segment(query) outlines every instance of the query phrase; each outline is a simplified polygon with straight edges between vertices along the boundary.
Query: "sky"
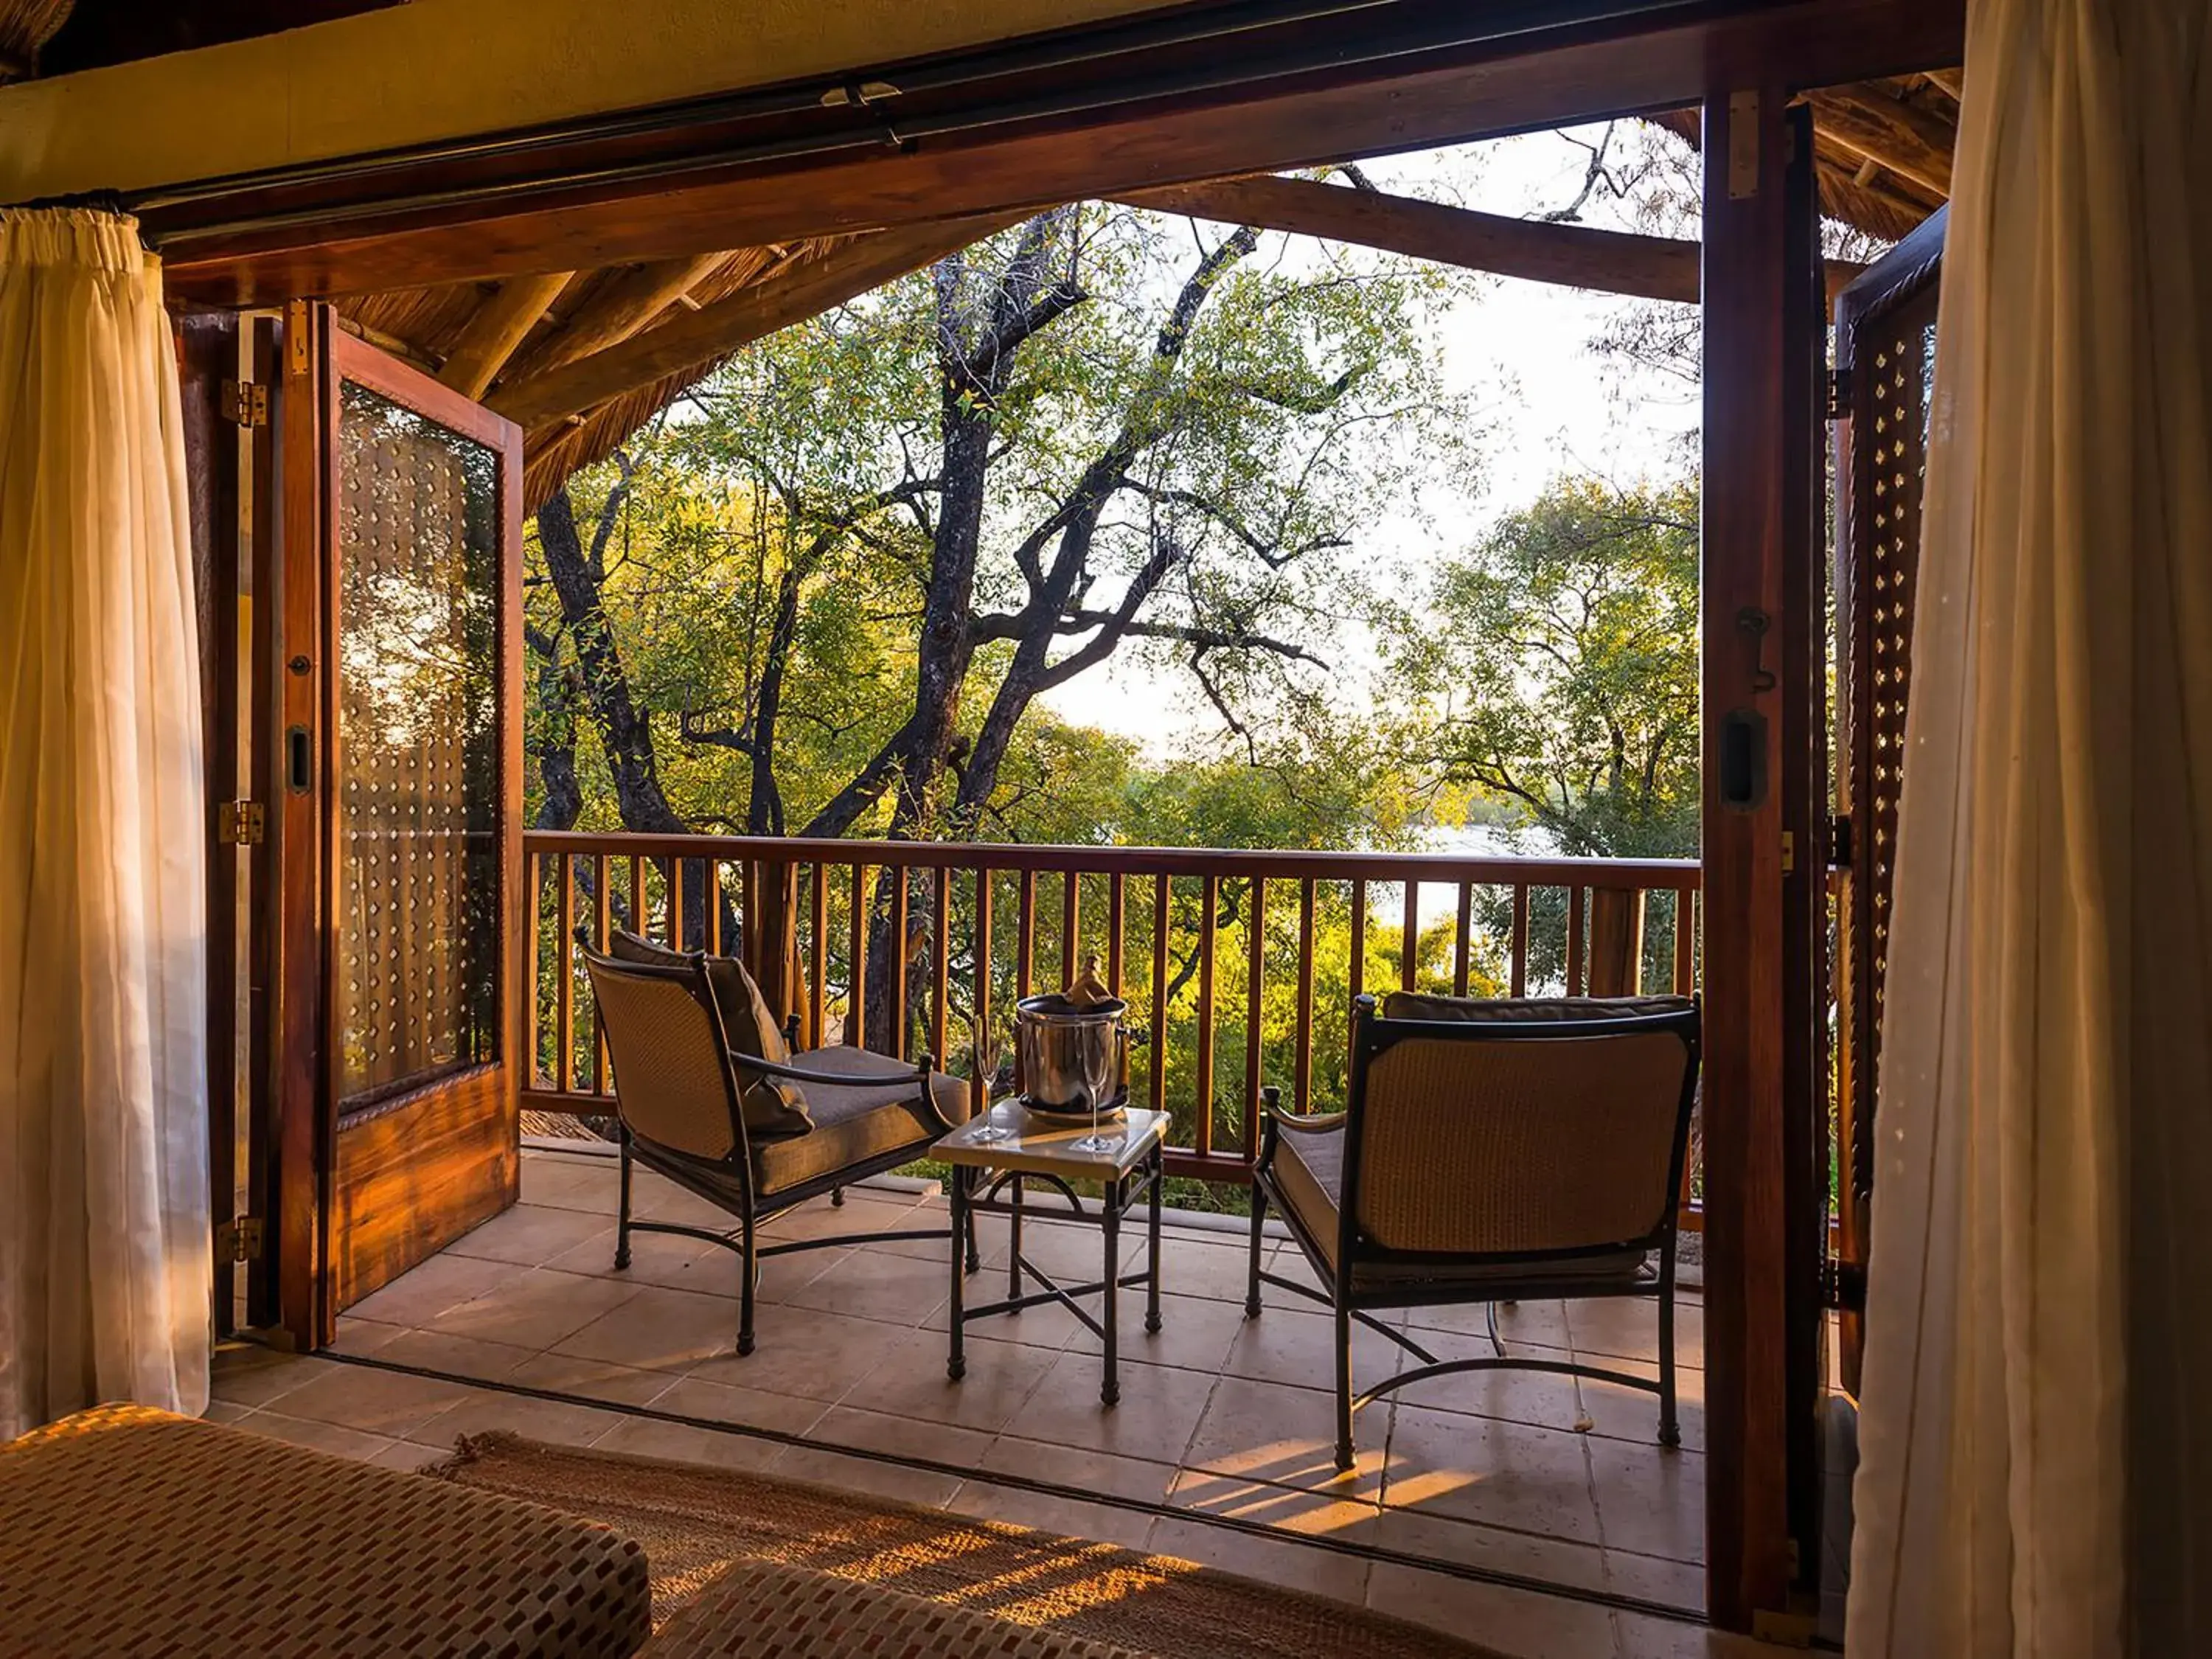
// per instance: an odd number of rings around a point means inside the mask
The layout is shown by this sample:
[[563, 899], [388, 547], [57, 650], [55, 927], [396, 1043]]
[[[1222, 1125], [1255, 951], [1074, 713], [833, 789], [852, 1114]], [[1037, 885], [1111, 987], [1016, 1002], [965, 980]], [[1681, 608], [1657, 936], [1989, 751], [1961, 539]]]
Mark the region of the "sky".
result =
[[[1698, 415], [1692, 389], [1654, 371], [1636, 372], [1591, 349], [1592, 337], [1626, 303], [1616, 297], [1498, 277], [1444, 316], [1438, 333], [1450, 387], [1474, 392], [1488, 423], [1477, 477], [1430, 498], [1430, 522], [1389, 520], [1362, 532], [1360, 552], [1417, 564], [1442, 544], [1470, 544], [1502, 516], [1527, 507], [1561, 473], [1595, 473], [1619, 485], [1675, 475]], [[1572, 139], [1595, 143], [1601, 128], [1530, 135], [1363, 163], [1366, 174], [1379, 188], [1521, 217], [1572, 204], [1581, 187], [1590, 152]], [[1153, 758], [1165, 757], [1219, 722], [1185, 675], [1118, 657], [1047, 695], [1046, 702], [1060, 717], [1131, 737]], [[1605, 228], [1633, 228], [1622, 205], [1595, 196], [1583, 209], [1580, 222]]]

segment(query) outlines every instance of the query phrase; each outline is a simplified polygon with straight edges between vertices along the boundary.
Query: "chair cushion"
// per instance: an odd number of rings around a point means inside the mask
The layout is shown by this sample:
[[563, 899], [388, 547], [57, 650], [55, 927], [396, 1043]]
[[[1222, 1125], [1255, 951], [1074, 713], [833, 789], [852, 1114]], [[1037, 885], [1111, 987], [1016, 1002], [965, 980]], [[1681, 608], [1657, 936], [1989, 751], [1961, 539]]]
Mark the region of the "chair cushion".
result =
[[0, 1652], [51, 1659], [156, 1654], [254, 1655], [276, 1659], [350, 1659], [354, 1656], [498, 1654], [518, 1659], [623, 1659], [650, 1635], [647, 1565], [640, 1545], [614, 1529], [532, 1504], [144, 1407], [106, 1405], [51, 1425], [0, 1448]]
[[[804, 1084], [804, 1099], [814, 1127], [805, 1135], [757, 1143], [753, 1149], [756, 1184], [764, 1197], [908, 1146], [918, 1154], [946, 1131], [921, 1111], [910, 1064], [866, 1048], [841, 1045], [800, 1053], [791, 1063], [803, 1070], [838, 1073], [854, 1079], [848, 1085]], [[932, 1097], [946, 1123], [964, 1123], [969, 1113], [969, 1085], [940, 1072], [931, 1074]]]
[[[734, 1053], [780, 1064], [789, 1064], [790, 1050], [757, 985], [738, 959], [732, 957], [705, 955], [707, 977]], [[812, 1127], [803, 1091], [790, 1080], [750, 1073], [742, 1066], [738, 1069], [741, 1088], [740, 1106], [749, 1135], [772, 1137], [802, 1134]], [[688, 968], [692, 957], [619, 929], [611, 937], [609, 954], [618, 959], [651, 966]]]
[[[1353, 1270], [1353, 1291], [1389, 1289], [1400, 1291], [1431, 1284], [1442, 1293], [1453, 1294], [1529, 1282], [1559, 1283], [1620, 1290], [1650, 1283], [1646, 1251], [1632, 1249], [1596, 1254], [1487, 1262], [1357, 1260]], [[1337, 1262], [1346, 1133], [1341, 1125], [1330, 1131], [1311, 1133], [1281, 1131], [1273, 1170], [1279, 1195], [1312, 1239], [1333, 1272]]]
[[826, 1571], [756, 1559], [741, 1561], [712, 1582], [641, 1650], [637, 1659], [798, 1659], [798, 1656], [882, 1656], [884, 1659], [1137, 1659], [1132, 1652], [1045, 1627], [1030, 1626]]

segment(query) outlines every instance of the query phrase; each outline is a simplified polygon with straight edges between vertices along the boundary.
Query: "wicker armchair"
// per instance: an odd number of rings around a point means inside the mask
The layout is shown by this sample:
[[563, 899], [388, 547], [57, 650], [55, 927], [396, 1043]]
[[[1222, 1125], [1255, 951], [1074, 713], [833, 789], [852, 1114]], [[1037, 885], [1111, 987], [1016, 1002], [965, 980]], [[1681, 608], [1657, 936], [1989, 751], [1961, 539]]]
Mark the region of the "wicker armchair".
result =
[[[950, 1237], [949, 1228], [849, 1233], [758, 1246], [757, 1229], [793, 1206], [917, 1158], [969, 1115], [968, 1085], [934, 1070], [927, 1054], [915, 1066], [860, 1048], [836, 1047], [791, 1054], [742, 969], [732, 958], [679, 954], [617, 936], [629, 959], [583, 951], [611, 1065], [619, 1124], [620, 1188], [616, 1267], [628, 1267], [633, 1231], [694, 1236], [737, 1251], [742, 1260], [738, 1353], [753, 1352], [757, 1264], [769, 1255], [878, 1241]], [[632, 1166], [637, 1162], [729, 1212], [739, 1224], [727, 1231], [631, 1218]]]
[[[1262, 1139], [1255, 1170], [1247, 1318], [1258, 1317], [1263, 1282], [1329, 1304], [1335, 1317], [1338, 1467], [1352, 1467], [1352, 1416], [1358, 1407], [1413, 1382], [1457, 1371], [1514, 1368], [1582, 1375], [1658, 1394], [1660, 1442], [1679, 1445], [1674, 1329], [1675, 1218], [1696, 1087], [1700, 1015], [1691, 998], [1480, 1000], [1399, 994], [1357, 1002], [1347, 1110], [1304, 1117], [1281, 1111], [1278, 1090], [1263, 1090]], [[1660, 1341], [1659, 1378], [1507, 1353], [1498, 1333], [1495, 1304], [1527, 1298], [1656, 1296]], [[1487, 1303], [1492, 1356], [1443, 1363], [1406, 1333], [1373, 1317], [1376, 1309]], [[1353, 1396], [1349, 1327], [1355, 1318], [1388, 1337], [1419, 1363]], [[1277, 1207], [1326, 1291], [1261, 1271], [1262, 1226], [1268, 1205]]]

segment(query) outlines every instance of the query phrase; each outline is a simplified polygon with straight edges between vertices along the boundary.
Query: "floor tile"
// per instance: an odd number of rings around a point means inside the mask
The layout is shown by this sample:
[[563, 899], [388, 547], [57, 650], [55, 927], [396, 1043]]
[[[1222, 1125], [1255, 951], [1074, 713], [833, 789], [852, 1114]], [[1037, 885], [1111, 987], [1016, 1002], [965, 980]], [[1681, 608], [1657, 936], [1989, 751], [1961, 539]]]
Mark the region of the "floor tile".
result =
[[1379, 1547], [1438, 1562], [1592, 1590], [1607, 1589], [1604, 1553], [1591, 1545], [1385, 1505], [1380, 1511], [1375, 1525], [1362, 1535]]
[[380, 1360], [484, 1381], [503, 1380], [534, 1355], [534, 1350], [514, 1345], [491, 1342], [439, 1331], [404, 1330], [374, 1350]]
[[398, 1440], [383, 1448], [367, 1460], [375, 1465], [410, 1472], [417, 1472], [450, 1461], [454, 1455], [452, 1447]]
[[[949, 1226], [949, 1216], [942, 1212], [934, 1218], [914, 1216], [916, 1201], [856, 1191], [848, 1193], [842, 1206], [832, 1206], [827, 1197], [812, 1200], [763, 1224], [762, 1237], [782, 1241], [867, 1232], [900, 1231], [936, 1224]], [[949, 1240], [938, 1247], [939, 1260], [949, 1249]]]
[[418, 1443], [452, 1449], [460, 1437], [501, 1431], [543, 1443], [578, 1447], [590, 1446], [624, 1419], [620, 1413], [604, 1408], [545, 1400], [492, 1389], [477, 1389], [412, 1431], [408, 1437]]
[[369, 1461], [398, 1443], [390, 1437], [322, 1420], [291, 1417], [264, 1409], [254, 1413], [239, 1425], [246, 1431], [360, 1461]]
[[1058, 1355], [1009, 1428], [1019, 1437], [1129, 1456], [1166, 1462], [1178, 1460], [1204, 1413], [1216, 1381], [1207, 1374], [1125, 1361], [1119, 1366], [1120, 1402], [1109, 1408], [1101, 1401], [1102, 1360], [1093, 1355], [1068, 1352]]
[[994, 1436], [958, 1425], [889, 1415], [840, 1405], [827, 1411], [809, 1431], [810, 1437], [836, 1447], [880, 1452], [917, 1460], [958, 1465], [963, 1473], [979, 1465]]
[[[1576, 1431], [1583, 1416], [1583, 1402], [1573, 1375], [1507, 1367], [1444, 1375], [1396, 1391], [1395, 1398], [1401, 1405], [1477, 1415], [1563, 1431]], [[1462, 1333], [1412, 1330], [1408, 1332], [1443, 1362], [1496, 1356], [1487, 1338]], [[1507, 1357], [1572, 1364], [1571, 1352], [1532, 1344], [1508, 1345]]]
[[253, 1407], [237, 1404], [211, 1397], [200, 1414], [203, 1421], [233, 1426], [252, 1412]]
[[[1566, 1316], [1571, 1345], [1578, 1353], [1608, 1356], [1656, 1363], [1658, 1354], [1658, 1316], [1656, 1300], [1650, 1297], [1578, 1298], [1566, 1304]], [[1703, 1367], [1703, 1310], [1699, 1300], [1681, 1296], [1676, 1306], [1677, 1361], [1681, 1366]]]
[[1376, 1563], [1367, 1586], [1367, 1605], [1373, 1610], [1427, 1626], [1519, 1659], [1593, 1659], [1613, 1651], [1614, 1635], [1610, 1610], [1601, 1605], [1386, 1563]]
[[1173, 1463], [1112, 1455], [1086, 1448], [1038, 1441], [1012, 1431], [994, 1439], [976, 1466], [981, 1473], [1014, 1474], [1084, 1492], [1106, 1493], [1147, 1503], [1163, 1503], [1177, 1472]]
[[913, 1327], [920, 1325], [950, 1294], [950, 1261], [927, 1261], [881, 1251], [857, 1250], [785, 1297], [787, 1304]]
[[[1334, 1320], [1332, 1315], [1280, 1305], [1279, 1301], [1254, 1319], [1241, 1322], [1226, 1356], [1224, 1368], [1228, 1374], [1317, 1389], [1334, 1389], [1335, 1383]], [[1381, 1334], [1353, 1320], [1351, 1328], [1353, 1381], [1357, 1390], [1420, 1363]]]
[[524, 1204], [550, 1206], [598, 1213], [612, 1223], [618, 1202], [618, 1168], [616, 1158], [575, 1158], [539, 1153], [526, 1156], [522, 1163], [520, 1197]]
[[348, 1311], [353, 1316], [389, 1325], [419, 1327], [429, 1324], [441, 1316], [495, 1290], [512, 1285], [529, 1270], [513, 1264], [442, 1253], [426, 1261], [354, 1305]]
[[[1510, 1347], [1528, 1345], [1560, 1351], [1572, 1349], [1565, 1304], [1558, 1299], [1495, 1304], [1500, 1336]], [[1405, 1312], [1405, 1323], [1416, 1329], [1434, 1329], [1480, 1336], [1487, 1334], [1489, 1304], [1473, 1304], [1413, 1308]]]
[[1802, 1649], [1786, 1648], [1711, 1629], [1699, 1623], [1618, 1611], [1613, 1616], [1620, 1659], [1790, 1659], [1805, 1652]]
[[1583, 1437], [1520, 1424], [1407, 1407], [1395, 1413], [1389, 1445], [1389, 1468], [1382, 1501], [1395, 1508], [1531, 1531], [1589, 1544], [1601, 1543]]
[[[1161, 1299], [1162, 1330], [1150, 1334], [1144, 1329], [1145, 1296], [1141, 1291], [1124, 1290], [1120, 1304], [1118, 1340], [1124, 1358], [1212, 1373], [1219, 1372], [1245, 1322], [1241, 1304], [1198, 1297], [1164, 1295]], [[1065, 1345], [1071, 1352], [1103, 1354], [1103, 1340], [1072, 1320], [1073, 1328]]]
[[738, 1305], [730, 1299], [653, 1285], [640, 1285], [614, 1307], [550, 1345], [560, 1353], [651, 1370], [681, 1372], [706, 1359], [734, 1353], [737, 1340]]
[[575, 1210], [521, 1202], [486, 1221], [446, 1248], [448, 1255], [500, 1261], [526, 1267], [540, 1266], [562, 1253], [604, 1237], [611, 1252], [614, 1229], [605, 1218]]
[[963, 1378], [956, 1382], [947, 1374], [948, 1337], [934, 1330], [913, 1333], [841, 1397], [842, 1406], [995, 1433], [1012, 1424], [1059, 1358], [1054, 1352], [970, 1336], [965, 1343], [966, 1370]]
[[650, 1403], [653, 1411], [766, 1430], [786, 1435], [811, 1434], [825, 1412], [823, 1401], [714, 1382], [696, 1376], [674, 1378]]
[[692, 1367], [692, 1373], [713, 1381], [835, 1401], [913, 1333], [903, 1327], [802, 1307], [781, 1307], [761, 1313], [757, 1324], [757, 1346], [753, 1355], [740, 1357], [726, 1351]]
[[1333, 1394], [1249, 1379], [1225, 1377], [1219, 1380], [1184, 1459], [1188, 1467], [1292, 1486], [1328, 1489], [1371, 1500], [1381, 1492], [1389, 1415], [1388, 1404], [1360, 1413], [1355, 1419], [1353, 1470], [1340, 1473], [1334, 1463], [1335, 1411]]
[[410, 1326], [378, 1322], [346, 1314], [341, 1315], [337, 1322], [337, 1338], [330, 1346], [330, 1351], [359, 1357], [375, 1352], [383, 1346], [413, 1328]]
[[1376, 1504], [1329, 1491], [1297, 1488], [1230, 1476], [1200, 1469], [1188, 1469], [1180, 1471], [1167, 1498], [1173, 1506], [1207, 1516], [1266, 1525], [1304, 1537], [1335, 1537], [1364, 1542], [1380, 1514]]
[[[1577, 1380], [1583, 1410], [1594, 1434], [1655, 1447], [1658, 1445], [1659, 1402], [1657, 1394], [1585, 1377]], [[1685, 1449], [1698, 1453], [1705, 1450], [1704, 1370], [1679, 1366], [1676, 1373], [1678, 1419]], [[1657, 1378], [1656, 1365], [1624, 1359], [1593, 1357], [1587, 1362], [1632, 1375]]]
[[214, 1399], [246, 1407], [264, 1407], [324, 1373], [340, 1369], [333, 1361], [240, 1343], [218, 1347], [210, 1362], [210, 1394]]
[[1689, 1562], [1703, 1561], [1705, 1536], [1705, 1459], [1696, 1453], [1632, 1443], [1592, 1436], [1587, 1441], [1603, 1540], [1608, 1547]]
[[781, 1443], [689, 1425], [626, 1416], [596, 1443], [593, 1449], [635, 1456], [747, 1470], [765, 1470], [781, 1459], [786, 1448]]
[[280, 1397], [276, 1404], [284, 1416], [339, 1425], [386, 1439], [402, 1438], [467, 1395], [466, 1385], [363, 1365], [339, 1364]]
[[643, 1407], [669, 1389], [671, 1374], [611, 1362], [548, 1352], [528, 1358], [503, 1380], [516, 1385], [579, 1396], [613, 1405]]
[[1701, 1613], [1705, 1605], [1705, 1577], [1704, 1567], [1694, 1564], [1610, 1549], [1604, 1552], [1605, 1586], [1617, 1595]]
[[526, 1270], [496, 1290], [439, 1315], [425, 1328], [535, 1350], [550, 1347], [629, 1299], [641, 1287], [614, 1280], [537, 1268]]
[[795, 1448], [787, 1451], [773, 1464], [772, 1472], [779, 1477], [934, 1508], [945, 1506], [963, 1483], [961, 1478], [833, 1452]]

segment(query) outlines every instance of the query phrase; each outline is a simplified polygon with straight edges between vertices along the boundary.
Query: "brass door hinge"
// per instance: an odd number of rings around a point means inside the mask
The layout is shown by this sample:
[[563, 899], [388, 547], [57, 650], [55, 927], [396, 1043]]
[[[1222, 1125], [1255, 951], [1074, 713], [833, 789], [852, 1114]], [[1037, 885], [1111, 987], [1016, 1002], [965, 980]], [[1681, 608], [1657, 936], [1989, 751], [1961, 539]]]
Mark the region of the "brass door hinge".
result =
[[1851, 372], [1848, 367], [1838, 367], [1829, 370], [1826, 377], [1826, 419], [1833, 422], [1848, 418], [1850, 415]]
[[215, 1231], [214, 1252], [217, 1265], [242, 1263], [261, 1259], [264, 1243], [264, 1224], [260, 1217], [240, 1217], [218, 1225]]
[[261, 803], [250, 800], [234, 800], [219, 804], [217, 808], [216, 831], [218, 843], [227, 845], [258, 845], [264, 841], [265, 834], [265, 806]]
[[270, 407], [268, 386], [259, 383], [226, 380], [221, 382], [219, 392], [219, 410], [222, 417], [242, 428], [264, 428], [268, 424]]
[[1784, 830], [1781, 837], [1781, 855], [1782, 873], [1785, 876], [1795, 874], [1796, 867], [1796, 846], [1794, 832]]

